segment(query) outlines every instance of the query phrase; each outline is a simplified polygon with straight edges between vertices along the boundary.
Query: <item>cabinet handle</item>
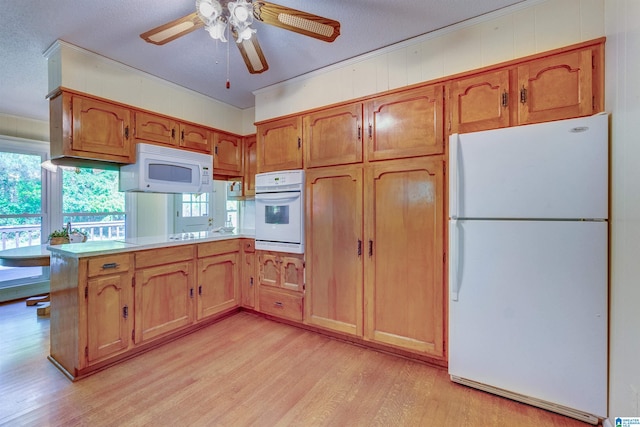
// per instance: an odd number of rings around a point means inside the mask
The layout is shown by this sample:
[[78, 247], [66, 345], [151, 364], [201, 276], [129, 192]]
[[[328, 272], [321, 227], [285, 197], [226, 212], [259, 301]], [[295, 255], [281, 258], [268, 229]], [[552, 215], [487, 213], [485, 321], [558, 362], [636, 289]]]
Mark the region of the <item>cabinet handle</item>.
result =
[[182, 130], [181, 133], [181, 140], [184, 141], [184, 130]]
[[175, 139], [175, 128], [172, 128], [171, 131], [171, 139]]
[[360, 125], [358, 125], [357, 130], [357, 139], [360, 140], [361, 140], [361, 133], [362, 129]]
[[527, 89], [523, 86], [521, 90], [520, 91], [520, 101], [523, 105], [524, 104], [527, 102]]
[[124, 130], [124, 134], [126, 139], [129, 139], [129, 128], [127, 125]]
[[214, 154], [217, 155], [218, 155], [218, 148], [217, 144], [214, 148]]
[[128, 307], [129, 306], [125, 305], [122, 310], [124, 320], [125, 319], [129, 318], [128, 317]]
[[505, 89], [502, 95], [502, 101], [501, 103], [502, 107], [507, 108], [508, 106], [508, 94]]
[[370, 258], [373, 254], [373, 241], [371, 240], [369, 240], [369, 249], [368, 254]]
[[190, 288], [190, 298], [194, 298], [194, 289], [192, 288]]
[[250, 286], [252, 287], [254, 284], [254, 278], [252, 277], [250, 277]]
[[298, 149], [301, 149], [301, 139], [302, 138], [298, 137]]
[[369, 138], [372, 138], [373, 128], [372, 129], [372, 125], [370, 122], [369, 125], [368, 130], [369, 134]]
[[119, 267], [119, 264], [113, 262], [111, 263], [107, 263], [103, 264], [102, 269], [115, 269]]
[[283, 308], [284, 306], [282, 302], [280, 302], [276, 301], [275, 303], [274, 301], [274, 307], [279, 308]]
[[357, 254], [359, 258], [362, 254], [362, 242], [359, 238], [358, 240], [357, 249]]
[[202, 296], [202, 286], [201, 284], [198, 288], [198, 292], [199, 296]]

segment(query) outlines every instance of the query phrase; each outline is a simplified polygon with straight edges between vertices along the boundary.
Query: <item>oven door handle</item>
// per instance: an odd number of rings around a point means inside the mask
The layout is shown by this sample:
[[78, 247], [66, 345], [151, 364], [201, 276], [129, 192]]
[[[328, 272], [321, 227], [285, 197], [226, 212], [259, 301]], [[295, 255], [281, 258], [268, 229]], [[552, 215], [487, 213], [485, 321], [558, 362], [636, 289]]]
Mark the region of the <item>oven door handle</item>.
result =
[[300, 198], [300, 193], [297, 193], [291, 196], [284, 197], [280, 194], [263, 194], [257, 195], [255, 196], [256, 200], [263, 200], [271, 202], [281, 202], [294, 201]]

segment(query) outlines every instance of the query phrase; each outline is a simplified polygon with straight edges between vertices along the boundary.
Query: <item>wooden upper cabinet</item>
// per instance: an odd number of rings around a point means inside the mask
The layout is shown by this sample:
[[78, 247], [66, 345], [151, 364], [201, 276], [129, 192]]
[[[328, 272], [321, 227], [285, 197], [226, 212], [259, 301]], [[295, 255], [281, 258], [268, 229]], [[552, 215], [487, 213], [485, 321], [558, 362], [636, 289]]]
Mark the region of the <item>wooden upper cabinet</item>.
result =
[[242, 157], [243, 151], [242, 142], [242, 138], [237, 136], [220, 132], [213, 132], [213, 142], [214, 172], [215, 175], [225, 175], [237, 177], [242, 176]]
[[443, 135], [443, 85], [431, 85], [376, 98], [366, 103], [366, 115], [367, 137], [366, 160], [371, 161], [439, 154], [444, 152]]
[[362, 162], [362, 144], [363, 138], [362, 125], [363, 103], [356, 103], [327, 109], [303, 115], [303, 133], [305, 160], [305, 165], [307, 168]]
[[244, 182], [243, 195], [248, 196], [255, 195], [255, 176], [257, 172], [257, 138], [255, 134], [244, 138], [244, 148], [243, 152], [244, 160], [244, 168], [243, 172]]
[[302, 117], [296, 116], [264, 123], [257, 126], [258, 149], [257, 156], [257, 170], [259, 173], [273, 171], [301, 169], [303, 164], [302, 149]]
[[209, 154], [211, 153], [211, 132], [206, 128], [197, 125], [185, 123], [180, 123], [178, 137], [179, 135], [179, 146]]
[[456, 80], [450, 83], [449, 106], [451, 125], [450, 133], [464, 133], [510, 126], [509, 104], [510, 102], [509, 95], [510, 70], [504, 69], [480, 74]]
[[170, 118], [136, 110], [135, 115], [135, 136], [136, 142], [145, 142], [175, 146], [179, 143], [176, 137], [176, 122]]
[[62, 92], [50, 99], [50, 121], [51, 155], [52, 159], [68, 157], [80, 159], [96, 160], [119, 163], [130, 163], [134, 162], [135, 153], [133, 147], [132, 113], [130, 109], [123, 106], [68, 92]]
[[593, 87], [594, 68], [591, 48], [579, 51], [547, 57], [526, 63], [517, 67], [519, 97], [518, 124], [535, 123], [584, 116], [599, 112], [594, 110]]

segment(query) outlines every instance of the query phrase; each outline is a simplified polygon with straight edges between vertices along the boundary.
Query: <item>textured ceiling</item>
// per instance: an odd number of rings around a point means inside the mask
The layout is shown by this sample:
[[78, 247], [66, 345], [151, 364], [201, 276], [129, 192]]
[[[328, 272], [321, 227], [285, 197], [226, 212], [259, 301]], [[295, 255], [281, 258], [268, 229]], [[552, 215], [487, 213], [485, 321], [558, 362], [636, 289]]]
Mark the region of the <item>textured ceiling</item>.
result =
[[55, 40], [59, 39], [175, 83], [242, 109], [252, 107], [254, 103], [253, 91], [362, 54], [480, 15], [517, 3], [522, 0], [297, 0], [275, 0], [278, 4], [341, 21], [341, 34], [334, 43], [327, 43], [258, 22], [254, 26], [257, 30], [258, 39], [269, 64], [269, 70], [259, 75], [249, 74], [236, 47], [231, 44], [229, 52], [230, 89], [225, 88], [227, 69], [227, 44], [217, 43], [202, 28], [163, 46], [150, 45], [139, 38], [140, 33], [195, 11], [195, 0], [0, 0], [0, 113], [46, 120], [48, 116], [47, 94], [47, 63], [42, 54]]

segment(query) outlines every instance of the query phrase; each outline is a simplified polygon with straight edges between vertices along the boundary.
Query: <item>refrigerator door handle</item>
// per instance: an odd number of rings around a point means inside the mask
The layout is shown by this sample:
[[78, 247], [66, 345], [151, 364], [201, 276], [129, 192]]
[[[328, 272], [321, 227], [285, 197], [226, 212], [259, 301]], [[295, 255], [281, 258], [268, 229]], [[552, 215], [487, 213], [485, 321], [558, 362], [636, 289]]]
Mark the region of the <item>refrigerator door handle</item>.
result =
[[449, 158], [450, 162], [449, 167], [450, 168], [449, 175], [449, 216], [453, 219], [458, 218], [458, 213], [459, 191], [458, 184], [459, 176], [459, 134], [454, 134], [450, 136], [449, 143]]
[[449, 285], [450, 297], [452, 301], [458, 301], [459, 289], [460, 291], [459, 275], [460, 267], [462, 264], [461, 254], [459, 249], [461, 245], [459, 241], [462, 235], [459, 229], [459, 221], [456, 219], [451, 219], [449, 226], [449, 246], [450, 250], [449, 265]]

